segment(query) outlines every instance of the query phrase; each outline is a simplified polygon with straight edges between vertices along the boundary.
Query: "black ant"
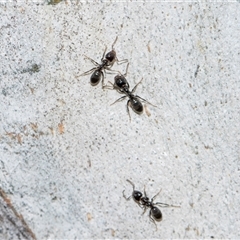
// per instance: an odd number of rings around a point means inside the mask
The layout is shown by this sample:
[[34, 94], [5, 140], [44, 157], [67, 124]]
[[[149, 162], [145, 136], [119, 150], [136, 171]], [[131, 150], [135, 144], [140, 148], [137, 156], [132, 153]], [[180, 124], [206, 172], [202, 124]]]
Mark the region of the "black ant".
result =
[[151, 200], [147, 197], [146, 193], [145, 188], [144, 186], [144, 197], [143, 194], [139, 191], [135, 190], [135, 186], [130, 180], [126, 180], [133, 186], [133, 191], [131, 196], [130, 197], [127, 198], [124, 193], [124, 190], [123, 192], [123, 196], [126, 200], [130, 200], [131, 197], [132, 197], [135, 202], [142, 208], [144, 208], [144, 213], [143, 211], [142, 216], [146, 211], [147, 208], [150, 208], [149, 215], [150, 220], [155, 224], [156, 228], [157, 228], [156, 222], [154, 221], [160, 222], [162, 219], [162, 213], [161, 211], [156, 205], [163, 207], [181, 207], [158, 202], [157, 203], [153, 203], [154, 199], [158, 196], [161, 191], [161, 189]]
[[[141, 81], [135, 85], [131, 92], [127, 86], [129, 86], [127, 82], [126, 83], [122, 82], [124, 83], [126, 87], [120, 88], [118, 85], [120, 85], [120, 83], [117, 85], [118, 84], [113, 85], [118, 91], [119, 92], [124, 94], [126, 95], [118, 99], [113, 103], [110, 105], [112, 105], [118, 102], [123, 101], [127, 96], [129, 99], [127, 103], [127, 110], [129, 117], [129, 118], [131, 122], [131, 118], [129, 110], [129, 106], [131, 107], [134, 112], [138, 114], [142, 114], [144, 109], [143, 106], [142, 102], [145, 102], [155, 107], [157, 107], [146, 100], [137, 95], [132, 94], [136, 91], [137, 86], [141, 83], [143, 79], [141, 79]], [[123, 78], [122, 79], [123, 81]]]
[[114, 103], [124, 100], [127, 96], [129, 99], [127, 103], [127, 110], [129, 117], [129, 118], [131, 122], [131, 118], [129, 110], [129, 105], [133, 110], [134, 112], [138, 114], [142, 114], [143, 112], [143, 104], [140, 102], [142, 101], [147, 103], [155, 107], [157, 107], [146, 100], [137, 95], [132, 94], [136, 91], [137, 86], [142, 82], [143, 78], [132, 90], [132, 91], [129, 90], [130, 86], [128, 82], [125, 77], [127, 76], [128, 69], [129, 65], [129, 62], [127, 65], [125, 74], [121, 74], [119, 71], [119, 74], [115, 76], [114, 80], [114, 84], [110, 82], [109, 82], [113, 87], [107, 85], [102, 88], [113, 89], [114, 89], [118, 91], [120, 93], [125, 95], [117, 100], [113, 103], [111, 105], [116, 104]]
[[105, 70], [114, 71], [110, 69], [116, 61], [118, 65], [119, 64], [125, 63], [129, 60], [125, 59], [120, 61], [117, 59], [116, 52], [114, 48], [114, 46], [118, 38], [117, 36], [113, 44], [112, 45], [112, 50], [105, 55], [107, 48], [106, 46], [103, 55], [101, 59], [101, 63], [100, 64], [85, 55], [84, 56], [92, 62], [96, 67], [92, 68], [92, 69], [78, 76], [84, 76], [92, 73], [92, 74], [90, 78], [90, 82], [92, 86], [96, 86], [102, 79], [102, 88], [104, 85], [104, 81], [105, 75], [104, 77]]

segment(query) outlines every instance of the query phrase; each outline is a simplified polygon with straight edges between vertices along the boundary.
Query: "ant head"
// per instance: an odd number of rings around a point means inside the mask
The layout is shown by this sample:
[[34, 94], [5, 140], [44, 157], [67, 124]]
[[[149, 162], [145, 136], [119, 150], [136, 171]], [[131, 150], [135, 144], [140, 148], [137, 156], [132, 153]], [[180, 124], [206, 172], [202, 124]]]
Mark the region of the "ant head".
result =
[[116, 75], [114, 79], [115, 85], [119, 88], [124, 88], [128, 89], [129, 87], [129, 85], [126, 79], [123, 75], [117, 75], [117, 77]]
[[135, 200], [133, 201], [139, 202], [140, 201], [142, 197], [142, 193], [139, 191], [134, 190], [132, 194], [133, 199]]
[[119, 82], [119, 84], [127, 82], [126, 81], [126, 80], [124, 76], [122, 75], [116, 75], [114, 78], [115, 82], [118, 84]]
[[111, 64], [116, 58], [116, 54], [115, 50], [111, 50], [113, 51], [108, 52], [105, 57]]

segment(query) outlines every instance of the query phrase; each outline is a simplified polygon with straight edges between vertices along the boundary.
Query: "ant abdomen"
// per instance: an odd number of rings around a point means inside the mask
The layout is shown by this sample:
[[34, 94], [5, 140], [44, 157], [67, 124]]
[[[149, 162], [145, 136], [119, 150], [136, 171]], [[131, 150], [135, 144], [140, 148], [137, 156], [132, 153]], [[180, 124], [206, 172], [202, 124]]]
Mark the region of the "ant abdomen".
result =
[[138, 99], [134, 98], [130, 100], [128, 101], [130, 101], [130, 105], [134, 112], [138, 114], [142, 114], [143, 112], [143, 105]]
[[96, 86], [100, 81], [103, 76], [102, 72], [99, 70], [95, 70], [91, 76], [90, 81], [90, 82], [92, 86]]
[[152, 207], [150, 211], [150, 215], [155, 219], [153, 220], [160, 222], [162, 219], [162, 214], [159, 208], [155, 207]]

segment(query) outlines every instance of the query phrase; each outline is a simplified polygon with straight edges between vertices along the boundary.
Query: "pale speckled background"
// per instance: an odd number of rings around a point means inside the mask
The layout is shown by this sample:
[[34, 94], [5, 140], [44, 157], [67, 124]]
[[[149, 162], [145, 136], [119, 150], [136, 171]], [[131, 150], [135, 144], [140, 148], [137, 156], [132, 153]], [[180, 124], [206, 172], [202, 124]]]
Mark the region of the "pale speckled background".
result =
[[[0, 36], [1, 40], [0, 83], [0, 184], [17, 210], [24, 218], [38, 239], [111, 238], [240, 238], [240, 177], [240, 149], [239, 121], [240, 71], [240, 2], [224, 3], [188, 2], [184, 3], [170, 2], [166, 3], [128, 2], [82, 2], [66, 1], [53, 6], [43, 2], [13, 1], [10, 3], [0, 3]], [[89, 84], [89, 76], [79, 78], [75, 77], [93, 67], [90, 61], [84, 60], [83, 53], [99, 62], [106, 44], [109, 50], [116, 36], [118, 40], [115, 46], [119, 59], [129, 58], [130, 64], [127, 78], [132, 88], [143, 76], [143, 82], [135, 92], [159, 107], [148, 106], [150, 117], [145, 114], [138, 116], [131, 111], [132, 121], [130, 124], [126, 110], [126, 101], [110, 106], [120, 95], [114, 91], [102, 91], [101, 86], [93, 87]], [[163, 221], [158, 223], [158, 232], [146, 214], [141, 216], [142, 210], [132, 201], [127, 202], [122, 196], [123, 189], [129, 196], [133, 188], [125, 180], [130, 178], [141, 192], [145, 184], [149, 198], [162, 188], [158, 201], [182, 206], [179, 208], [163, 208]], [[112, 67], [124, 72], [125, 65]], [[107, 80], [113, 80], [113, 75], [107, 75]], [[195, 77], [198, 64], [199, 69]]]

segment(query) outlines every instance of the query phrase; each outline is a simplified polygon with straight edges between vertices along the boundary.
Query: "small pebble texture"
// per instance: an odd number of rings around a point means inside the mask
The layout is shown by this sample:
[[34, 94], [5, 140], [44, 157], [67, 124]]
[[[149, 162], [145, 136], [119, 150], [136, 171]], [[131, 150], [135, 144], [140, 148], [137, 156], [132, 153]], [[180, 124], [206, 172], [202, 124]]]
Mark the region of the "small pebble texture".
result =
[[[240, 82], [240, 1], [230, 1], [223, 2], [187, 1], [61, 1], [53, 0], [23, 1], [0, 2], [0, 54], [0, 186], [11, 203], [38, 239], [170, 239], [240, 238]], [[112, 105], [122, 95], [112, 90], [102, 90], [101, 83], [94, 87], [90, 83], [90, 75], [78, 76], [95, 66], [85, 55], [100, 63], [105, 47], [109, 52], [117, 35], [118, 39], [114, 47], [119, 60], [127, 58], [130, 63], [127, 76], [131, 89], [143, 78], [135, 93], [156, 106], [147, 105], [144, 114], [138, 115], [130, 109], [131, 123], [127, 112], [127, 99]], [[163, 219], [155, 226], [149, 219], [149, 210], [142, 216], [143, 211], [131, 198], [128, 202], [123, 197], [122, 190], [129, 197], [133, 190], [127, 179], [133, 182], [137, 190], [143, 192], [145, 186], [148, 197], [152, 197], [162, 189], [154, 201], [175, 205], [181, 208], [161, 208]], [[126, 64], [115, 64], [112, 69], [125, 73]], [[113, 82], [115, 73], [106, 75], [105, 83]], [[0, 239], [6, 239], [4, 231], [0, 231]], [[0, 218], [7, 218], [8, 213], [1, 213]]]

